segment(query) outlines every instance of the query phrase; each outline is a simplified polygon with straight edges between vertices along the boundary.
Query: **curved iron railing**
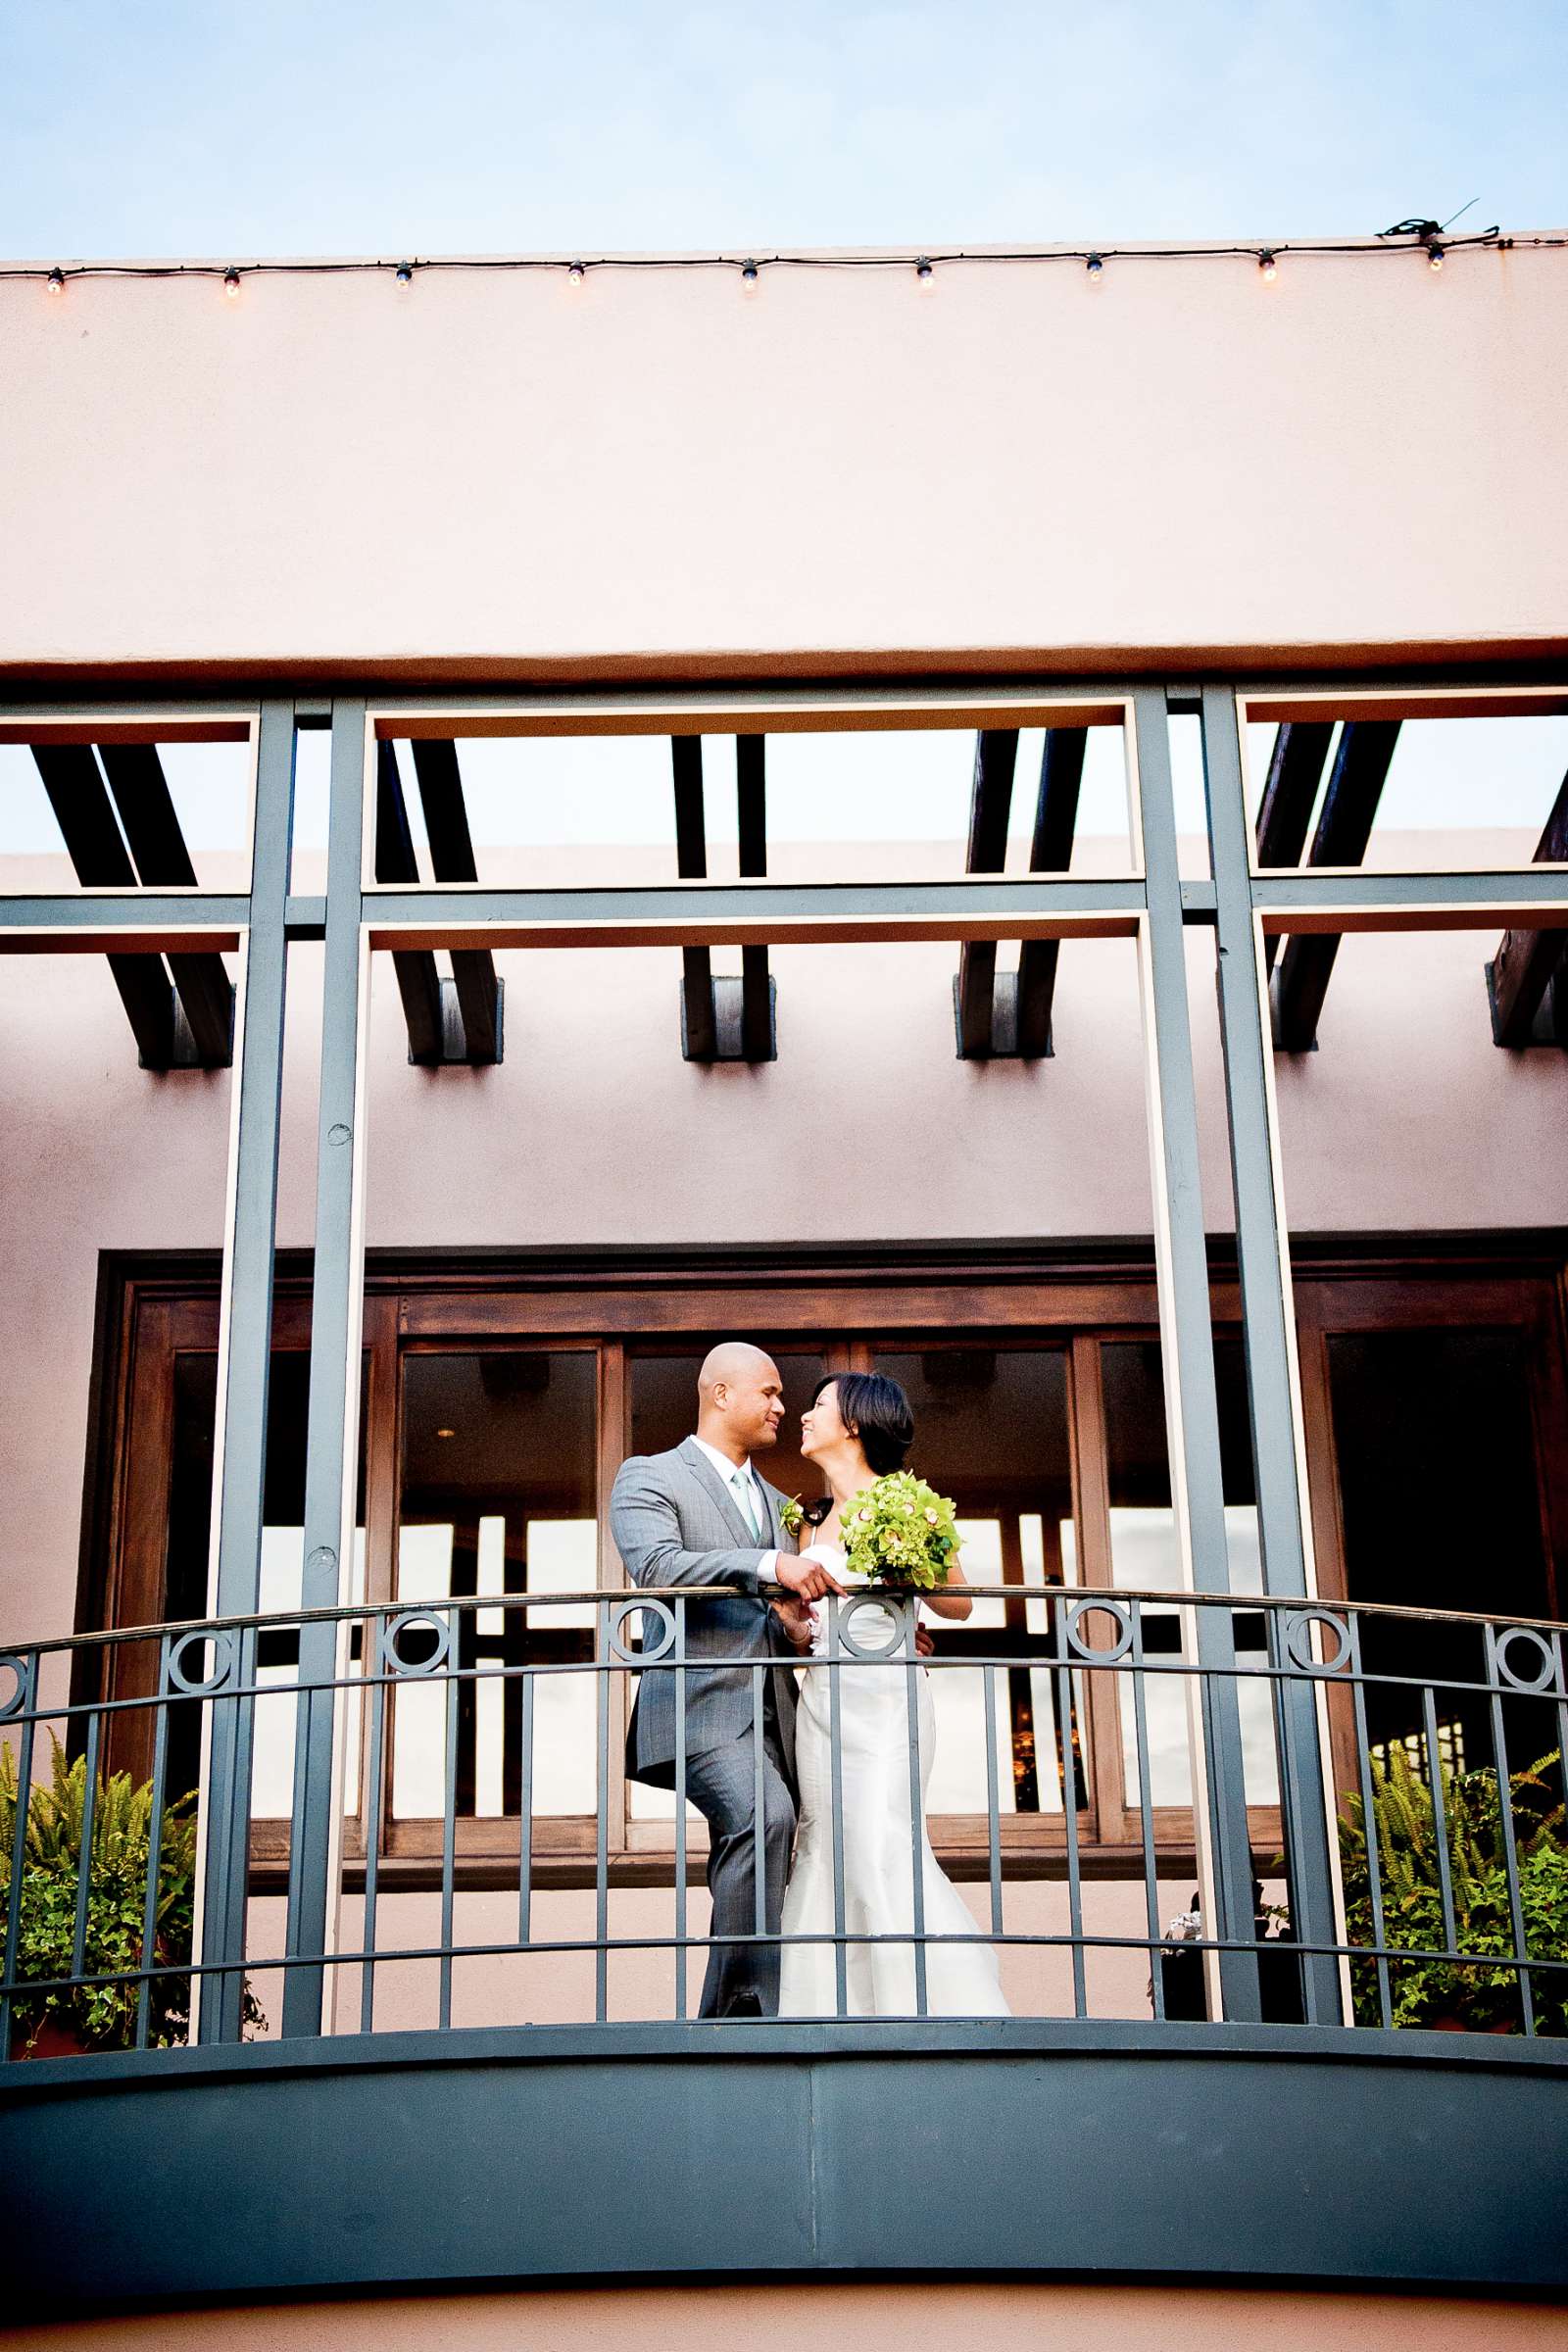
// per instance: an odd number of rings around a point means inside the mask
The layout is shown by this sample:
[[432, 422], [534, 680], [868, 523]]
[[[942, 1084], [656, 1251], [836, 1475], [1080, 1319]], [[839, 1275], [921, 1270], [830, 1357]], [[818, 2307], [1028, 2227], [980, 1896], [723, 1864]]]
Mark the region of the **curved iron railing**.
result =
[[[1568, 1885], [1561, 1758], [1568, 1750], [1564, 1628], [1548, 1621], [1191, 1592], [973, 1587], [1012, 1611], [1006, 1643], [921, 1660], [909, 1600], [880, 1592], [826, 1603], [826, 1652], [801, 1667], [829, 1680], [834, 1925], [807, 1939], [833, 1947], [837, 2016], [850, 2015], [849, 1954], [879, 1941], [910, 1952], [910, 2016], [928, 2016], [928, 1959], [945, 1942], [1066, 1957], [1072, 2009], [1028, 1981], [1029, 2015], [1092, 2014], [1091, 1967], [1112, 1952], [1148, 1958], [1147, 2015], [1383, 2028], [1413, 2022], [1533, 2034], [1568, 2032], [1568, 1949], [1559, 1925]], [[710, 1594], [599, 1590], [302, 1610], [64, 1638], [0, 1651], [0, 1738], [27, 1805], [6, 1799], [0, 2058], [26, 2056], [103, 1994], [87, 2046], [240, 2040], [262, 2010], [286, 2034], [376, 2031], [377, 1988], [400, 1963], [435, 1970], [437, 2025], [452, 2024], [454, 1967], [512, 1955], [593, 1963], [593, 2021], [606, 2022], [615, 1956], [667, 1954], [670, 2017], [688, 2015], [688, 1959], [710, 1941], [693, 1918], [685, 1728], [691, 1685], [713, 1661], [688, 1652], [688, 1621]], [[844, 1676], [899, 1676], [906, 1690], [909, 1859], [906, 1914], [873, 1934], [848, 1914], [841, 1734]], [[982, 1874], [990, 1908], [967, 1935], [930, 1934], [923, 1913], [921, 1674], [978, 1676], [986, 1788]], [[677, 1728], [667, 1871], [673, 1905], [668, 1934], [612, 1915], [613, 1757], [627, 1678], [648, 1670], [674, 1676]], [[1060, 1834], [1046, 1866], [1063, 1886], [1061, 1924], [1008, 1925], [1003, 1890], [1021, 1861], [1005, 1841], [997, 1677], [1039, 1676], [1054, 1719]], [[516, 1829], [510, 1932], [459, 1936], [460, 1825], [475, 1801], [460, 1785], [461, 1726], [487, 1685], [508, 1692], [514, 1761], [503, 1820]], [[539, 1703], [563, 1677], [590, 1687], [593, 1934], [540, 1934], [538, 1896], [548, 1878], [539, 1774], [560, 1761]], [[1103, 1934], [1087, 1920], [1081, 1693], [1092, 1677], [1115, 1678], [1140, 1920]], [[442, 1785], [429, 1876], [439, 1898], [439, 1935], [408, 1936], [387, 1873], [400, 1722], [438, 1693], [439, 1727], [423, 1757]], [[281, 1934], [257, 1898], [258, 1717], [286, 1715], [293, 1752]], [[1168, 1928], [1169, 1830], [1177, 1816], [1201, 1887], [1199, 1904]], [[358, 1921], [343, 1913], [345, 1811], [360, 1832]], [[575, 1611], [581, 1655], [542, 1655], [541, 1632]], [[755, 1927], [725, 1942], [778, 1943], [758, 1867]], [[766, 1666], [751, 1661], [754, 1739], [761, 1742]], [[1171, 1771], [1186, 1777], [1185, 1806], [1171, 1804]], [[1173, 1687], [1187, 1702], [1176, 1740]], [[864, 1639], [868, 1605], [884, 1640]]]

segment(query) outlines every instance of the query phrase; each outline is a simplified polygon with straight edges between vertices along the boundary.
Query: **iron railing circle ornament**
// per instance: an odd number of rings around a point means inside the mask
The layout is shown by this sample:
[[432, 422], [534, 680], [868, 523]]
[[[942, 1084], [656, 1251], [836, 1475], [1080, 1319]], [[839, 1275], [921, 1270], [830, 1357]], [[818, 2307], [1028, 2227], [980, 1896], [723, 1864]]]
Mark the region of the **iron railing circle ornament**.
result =
[[[1284, 1628], [1285, 1648], [1290, 1661], [1305, 1673], [1323, 1677], [1337, 1676], [1348, 1671], [1351, 1659], [1352, 1642], [1348, 1623], [1330, 1609], [1309, 1606], [1286, 1613]], [[1335, 1639], [1338, 1645], [1334, 1655], [1320, 1659], [1313, 1652], [1310, 1628], [1321, 1624]]]
[[[233, 1680], [237, 1661], [237, 1644], [233, 1630], [197, 1629], [180, 1636], [171, 1646], [168, 1657], [168, 1678], [176, 1690], [187, 1696], [202, 1697], [218, 1694]], [[188, 1650], [204, 1651], [208, 1644], [212, 1644], [213, 1658], [211, 1671], [194, 1677], [187, 1672], [184, 1661]]]
[[[655, 1663], [665, 1657], [674, 1645], [675, 1628], [673, 1613], [664, 1602], [649, 1598], [630, 1598], [614, 1606], [612, 1611], [609, 1632], [609, 1643], [612, 1658], [639, 1667]], [[635, 1614], [645, 1619], [650, 1615], [658, 1621], [661, 1631], [658, 1646], [650, 1649], [643, 1638], [643, 1645], [637, 1649], [628, 1648], [621, 1641], [621, 1629], [628, 1618]]]
[[[1131, 1612], [1122, 1603], [1104, 1598], [1085, 1598], [1072, 1603], [1064, 1614], [1068, 1645], [1078, 1656], [1103, 1663], [1116, 1660], [1128, 1654], [1132, 1641]], [[1117, 1633], [1114, 1645], [1107, 1649], [1096, 1649], [1078, 1630], [1080, 1619], [1097, 1612], [1104, 1613], [1116, 1625]]]
[[[906, 1646], [912, 1656], [914, 1612], [908, 1603], [888, 1595], [860, 1593], [843, 1600], [838, 1607], [837, 1626], [839, 1642], [850, 1657], [865, 1660], [889, 1659], [903, 1654]], [[892, 1622], [892, 1640], [881, 1645], [862, 1646], [848, 1628], [856, 1616], [865, 1611], [876, 1611]]]
[[[1530, 1626], [1493, 1630], [1493, 1651], [1496, 1677], [1512, 1690], [1527, 1695], [1543, 1694], [1552, 1689], [1556, 1674], [1556, 1660], [1552, 1646], [1544, 1635]], [[1540, 1670], [1535, 1679], [1528, 1679], [1508, 1663], [1508, 1653], [1514, 1643], [1521, 1642], [1533, 1644], [1540, 1658]]]
[[24, 1659], [12, 1653], [0, 1653], [0, 1676], [8, 1671], [15, 1677], [15, 1688], [0, 1703], [0, 1721], [7, 1720], [23, 1711], [25, 1704], [28, 1686], [28, 1671]]
[[[426, 1677], [436, 1674], [446, 1665], [451, 1654], [452, 1635], [450, 1622], [432, 1607], [414, 1607], [400, 1612], [383, 1624], [379, 1644], [383, 1671], [398, 1679]], [[400, 1645], [402, 1636], [412, 1627], [425, 1627], [435, 1635], [435, 1643], [432, 1653], [427, 1659], [414, 1660], [405, 1656]]]

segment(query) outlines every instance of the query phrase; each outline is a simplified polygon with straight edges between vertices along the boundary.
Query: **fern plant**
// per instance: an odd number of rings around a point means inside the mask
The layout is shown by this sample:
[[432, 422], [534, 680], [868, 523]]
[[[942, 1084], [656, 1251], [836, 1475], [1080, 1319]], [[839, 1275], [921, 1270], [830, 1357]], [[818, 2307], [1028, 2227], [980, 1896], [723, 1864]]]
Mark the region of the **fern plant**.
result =
[[[87, 1789], [85, 1757], [70, 1763], [54, 1735], [51, 1778], [30, 1789], [24, 1835], [17, 1973], [23, 1984], [72, 1977]], [[110, 1977], [140, 1969], [153, 1822], [152, 1786], [122, 1772], [98, 1777], [93, 1806], [83, 1975]], [[24, 2049], [31, 2046], [46, 2019], [95, 2048], [124, 2046], [134, 2038], [141, 1984], [135, 1981], [58, 1986], [13, 1997], [14, 2034]], [[189, 1959], [192, 1941], [196, 1854], [195, 1796], [190, 1793], [165, 1807], [161, 1832], [151, 1965], [164, 1967]], [[186, 2039], [189, 2026], [189, 1977], [170, 1975], [149, 1980], [149, 2040], [159, 2047]], [[0, 1748], [0, 1918], [9, 1917], [20, 1791], [14, 1753]], [[248, 2024], [266, 2023], [247, 1985], [243, 2013]]]
[[[1438, 1765], [1458, 1959], [1389, 1958], [1391, 2021], [1396, 2027], [1461, 2024], [1474, 2031], [1521, 2029], [1519, 1971], [1503, 1962], [1517, 1951], [1508, 1886], [1498, 1776], [1487, 1768], [1460, 1774], [1440, 1759]], [[1432, 1788], [1396, 1743], [1387, 1766], [1374, 1760], [1371, 1770], [1385, 1941], [1392, 1953], [1442, 1950], [1446, 1943], [1441, 1886], [1442, 1844]], [[1523, 1958], [1568, 1963], [1568, 1848], [1564, 1837], [1564, 1808], [1546, 1775], [1561, 1760], [1555, 1750], [1509, 1779], [1508, 1790], [1524, 1934]], [[1364, 1807], [1359, 1795], [1348, 1799], [1339, 1827], [1348, 1942], [1364, 1945], [1375, 1942]], [[1531, 1981], [1537, 2030], [1546, 2034], [1568, 2033], [1568, 1968], [1537, 1971]], [[1376, 1962], [1353, 1959], [1349, 1972], [1357, 2024], [1381, 2023]]]

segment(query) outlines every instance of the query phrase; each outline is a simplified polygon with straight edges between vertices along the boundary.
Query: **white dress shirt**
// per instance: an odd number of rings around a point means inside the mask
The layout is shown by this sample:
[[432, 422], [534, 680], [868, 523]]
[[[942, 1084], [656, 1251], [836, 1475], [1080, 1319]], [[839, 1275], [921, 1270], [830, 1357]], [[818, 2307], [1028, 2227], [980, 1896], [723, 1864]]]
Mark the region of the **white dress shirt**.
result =
[[[761, 1528], [765, 1530], [769, 1523], [767, 1504], [750, 1457], [739, 1465], [695, 1434], [692, 1442], [709, 1460], [728, 1493], [734, 1494], [734, 1482], [737, 1474], [749, 1483]], [[762, 1552], [758, 1571], [760, 1582], [776, 1581], [778, 1554], [777, 1549], [767, 1549]]]

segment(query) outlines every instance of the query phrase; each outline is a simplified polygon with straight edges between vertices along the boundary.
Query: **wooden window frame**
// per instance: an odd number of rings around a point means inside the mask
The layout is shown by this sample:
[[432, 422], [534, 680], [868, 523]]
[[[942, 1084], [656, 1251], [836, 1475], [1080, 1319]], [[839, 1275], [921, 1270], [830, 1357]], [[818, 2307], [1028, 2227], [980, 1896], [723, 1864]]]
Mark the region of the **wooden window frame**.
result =
[[[597, 1350], [599, 1572], [607, 1587], [625, 1581], [607, 1522], [610, 1487], [630, 1439], [630, 1358], [640, 1349], [737, 1326], [814, 1339], [834, 1369], [867, 1368], [878, 1343], [1061, 1347], [1065, 1351], [1078, 1584], [1111, 1586], [1108, 1482], [1099, 1350], [1103, 1342], [1159, 1338], [1152, 1259], [1147, 1249], [1035, 1250], [1007, 1246], [947, 1250], [522, 1253], [435, 1263], [413, 1253], [377, 1253], [367, 1264], [366, 1599], [394, 1598], [404, 1354], [515, 1346]], [[1346, 1576], [1328, 1387], [1328, 1339], [1338, 1331], [1464, 1324], [1528, 1329], [1544, 1551], [1555, 1596], [1568, 1587], [1568, 1236], [1556, 1234], [1434, 1243], [1298, 1246], [1294, 1275], [1311, 1525], [1320, 1596], [1345, 1597]], [[104, 1258], [77, 1627], [155, 1622], [162, 1613], [175, 1353], [216, 1348], [220, 1270], [215, 1257]], [[1136, 1815], [1125, 1805], [1117, 1678], [1088, 1671], [1082, 1677], [1088, 1806], [1079, 1819], [1085, 1875], [1133, 1876], [1143, 1869]], [[630, 1678], [617, 1678], [619, 1720], [611, 1727], [610, 1851], [616, 1884], [663, 1884], [672, 1870], [673, 1825], [631, 1820], [620, 1749]], [[382, 1886], [427, 1886], [439, 1868], [439, 1824], [391, 1815], [391, 1740], [384, 1756]], [[503, 1816], [457, 1822], [459, 1877], [468, 1886], [511, 1883], [517, 1867], [517, 1823]], [[1000, 1842], [1007, 1877], [1057, 1876], [1065, 1867], [1065, 1822], [1046, 1812], [1005, 1817]], [[535, 1873], [543, 1885], [592, 1880], [593, 1821], [585, 1816], [535, 1819]], [[273, 1347], [309, 1347], [309, 1259], [278, 1254]], [[934, 1823], [936, 1848], [956, 1876], [984, 1875], [987, 1832], [983, 1818], [950, 1815]], [[1162, 1867], [1179, 1876], [1194, 1865], [1191, 1809], [1154, 1807], [1152, 1829]], [[252, 1835], [259, 1889], [278, 1885], [287, 1860], [287, 1824], [258, 1821]], [[1216, 1334], [1241, 1331], [1235, 1268], [1216, 1248], [1210, 1288]], [[141, 1695], [150, 1653], [134, 1644], [111, 1653], [109, 1696]], [[1278, 1809], [1253, 1807], [1250, 1826], [1259, 1851], [1279, 1845]], [[363, 1825], [351, 1817], [344, 1840], [350, 1886], [364, 1870]], [[1085, 1635], [1109, 1644], [1109, 1620], [1091, 1616]], [[1337, 1766], [1347, 1732], [1330, 1725]]]

